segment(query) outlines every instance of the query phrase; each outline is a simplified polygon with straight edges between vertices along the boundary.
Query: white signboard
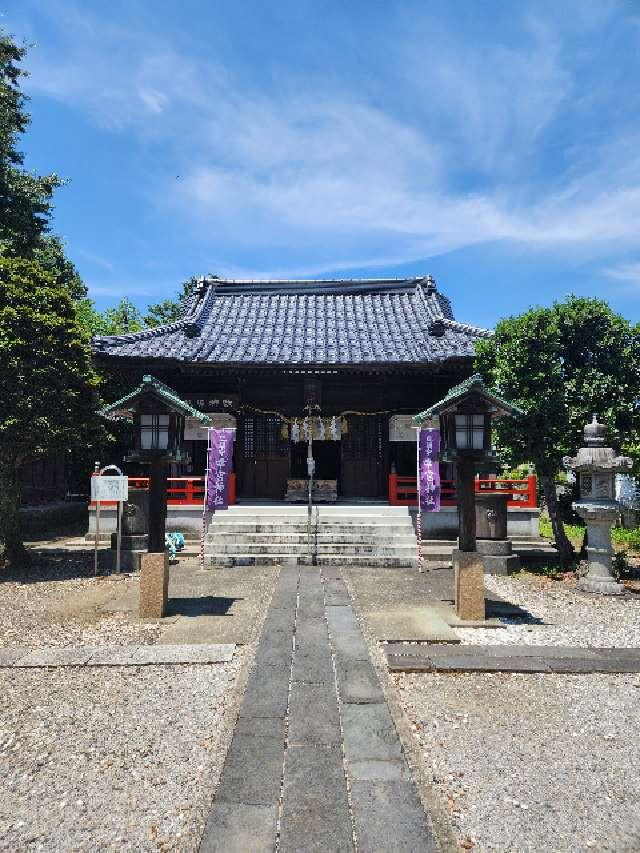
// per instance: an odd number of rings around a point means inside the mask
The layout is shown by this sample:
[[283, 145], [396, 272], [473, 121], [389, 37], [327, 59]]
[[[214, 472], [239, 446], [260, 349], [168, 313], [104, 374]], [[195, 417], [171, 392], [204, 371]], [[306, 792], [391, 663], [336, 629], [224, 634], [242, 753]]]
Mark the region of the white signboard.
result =
[[409, 415], [395, 415], [390, 418], [389, 425], [389, 441], [394, 442], [416, 442], [416, 425], [413, 420], [413, 416]]
[[128, 476], [106, 476], [96, 476], [91, 478], [91, 501], [127, 501], [128, 497]]
[[[196, 417], [185, 417], [184, 440], [207, 440], [207, 427], [202, 424]], [[218, 429], [225, 428], [237, 428], [236, 420], [234, 416], [222, 413], [207, 413], [211, 420], [209, 427]]]
[[[412, 415], [393, 415], [389, 421], [389, 442], [416, 442], [416, 429], [417, 425], [414, 421]], [[432, 422], [423, 424], [423, 426], [431, 426], [437, 430], [439, 427], [439, 417], [432, 418]]]

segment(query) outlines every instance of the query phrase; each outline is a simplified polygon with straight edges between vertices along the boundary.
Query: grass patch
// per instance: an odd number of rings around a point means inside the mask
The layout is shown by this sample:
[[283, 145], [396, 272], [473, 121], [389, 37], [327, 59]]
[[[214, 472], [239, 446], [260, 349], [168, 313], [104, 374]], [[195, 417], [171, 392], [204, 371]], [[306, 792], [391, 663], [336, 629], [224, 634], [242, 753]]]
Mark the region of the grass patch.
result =
[[620, 545], [624, 546], [633, 552], [640, 552], [640, 528], [629, 529], [619, 528], [614, 528], [612, 531], [612, 542], [616, 545]]
[[[582, 546], [584, 537], [585, 530], [585, 526], [565, 523], [564, 529], [567, 536], [576, 550], [580, 550]], [[545, 517], [541, 517], [539, 523], [540, 534], [542, 537], [553, 541], [554, 537], [550, 520]]]

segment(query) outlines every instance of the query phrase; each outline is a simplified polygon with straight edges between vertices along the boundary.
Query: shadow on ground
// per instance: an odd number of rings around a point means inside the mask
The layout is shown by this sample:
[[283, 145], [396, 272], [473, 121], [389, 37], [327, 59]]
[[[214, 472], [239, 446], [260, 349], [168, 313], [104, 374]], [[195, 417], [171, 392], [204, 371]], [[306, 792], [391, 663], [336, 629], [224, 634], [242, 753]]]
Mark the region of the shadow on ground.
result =
[[196, 617], [205, 615], [226, 616], [231, 616], [230, 611], [235, 602], [243, 601], [243, 598], [208, 596], [202, 596], [198, 597], [173, 597], [169, 599], [167, 616], [173, 616]]

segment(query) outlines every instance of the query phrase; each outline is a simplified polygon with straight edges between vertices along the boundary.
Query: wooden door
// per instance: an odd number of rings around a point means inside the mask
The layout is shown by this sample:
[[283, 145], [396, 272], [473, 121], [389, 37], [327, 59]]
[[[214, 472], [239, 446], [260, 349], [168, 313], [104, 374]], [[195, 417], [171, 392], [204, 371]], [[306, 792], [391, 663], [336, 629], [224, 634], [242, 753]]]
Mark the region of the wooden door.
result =
[[242, 455], [238, 488], [240, 497], [251, 497], [278, 500], [282, 500], [286, 491], [286, 482], [289, 470], [289, 441], [281, 436], [282, 422], [279, 417], [272, 415], [251, 415], [243, 417], [241, 435], [241, 449]]
[[342, 437], [342, 495], [347, 498], [377, 498], [386, 496], [387, 490], [385, 482], [386, 476], [386, 451], [388, 442], [386, 417], [380, 416], [348, 416], [348, 430]]

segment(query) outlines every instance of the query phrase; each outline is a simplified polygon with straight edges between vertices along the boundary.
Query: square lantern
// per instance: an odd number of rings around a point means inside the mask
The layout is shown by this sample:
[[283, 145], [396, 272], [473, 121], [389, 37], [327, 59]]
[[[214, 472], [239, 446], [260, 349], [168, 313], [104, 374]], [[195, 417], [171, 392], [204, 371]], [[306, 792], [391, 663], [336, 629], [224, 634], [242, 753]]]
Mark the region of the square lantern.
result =
[[443, 461], [454, 461], [462, 455], [480, 461], [492, 456], [491, 437], [491, 418], [497, 414], [496, 407], [481, 394], [469, 394], [463, 399], [454, 403], [439, 413], [440, 425], [441, 425]]

